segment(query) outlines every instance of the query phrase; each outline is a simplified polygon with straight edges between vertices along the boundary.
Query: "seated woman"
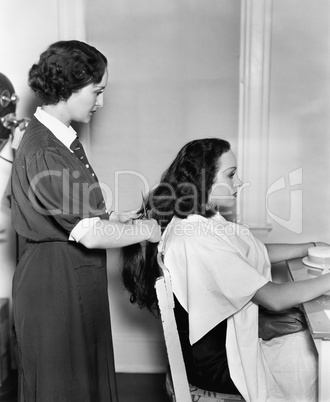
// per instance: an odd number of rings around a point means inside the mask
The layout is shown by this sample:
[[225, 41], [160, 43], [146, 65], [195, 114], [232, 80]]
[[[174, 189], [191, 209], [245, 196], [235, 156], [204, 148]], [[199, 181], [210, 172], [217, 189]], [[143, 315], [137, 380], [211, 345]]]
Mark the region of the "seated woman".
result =
[[156, 257], [158, 249], [164, 254], [164, 261], [171, 274], [176, 303], [176, 317], [189, 380], [192, 384], [208, 390], [230, 393], [239, 393], [248, 401], [311, 401], [316, 399], [317, 361], [308, 330], [265, 341], [258, 337], [258, 315], [259, 305], [275, 311], [286, 309], [315, 298], [330, 290], [330, 275], [326, 274], [310, 280], [277, 284], [271, 281], [271, 263], [305, 256], [314, 243], [294, 244], [270, 244], [266, 246], [254, 237], [247, 227], [227, 221], [219, 211], [234, 205], [241, 182], [236, 173], [236, 158], [227, 141], [212, 138], [192, 141], [182, 148], [173, 162], [161, 177], [161, 181], [146, 199], [146, 210], [162, 227], [162, 240], [157, 248], [149, 243], [144, 258], [141, 247], [131, 246], [124, 249], [123, 282], [131, 295], [130, 300], [142, 307], [146, 306], [152, 311], [157, 311], [157, 302], [154, 289], [154, 283], [157, 276]]

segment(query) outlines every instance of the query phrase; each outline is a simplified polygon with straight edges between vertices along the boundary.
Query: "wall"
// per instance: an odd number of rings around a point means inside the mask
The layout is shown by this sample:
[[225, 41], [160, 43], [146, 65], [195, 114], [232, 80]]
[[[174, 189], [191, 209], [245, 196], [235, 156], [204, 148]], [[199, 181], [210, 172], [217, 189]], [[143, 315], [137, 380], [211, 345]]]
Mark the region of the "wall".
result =
[[[57, 1], [48, 1], [47, 3], [41, 0], [35, 0], [31, 3], [23, 0], [1, 0], [2, 26], [2, 31], [5, 35], [5, 39], [1, 41], [1, 49], [0, 72], [4, 74], [10, 79], [14, 86], [16, 92], [19, 96], [20, 100], [17, 105], [16, 114], [19, 118], [26, 117], [31, 117], [31, 112], [34, 102], [27, 86], [27, 73], [33, 62], [38, 58], [40, 51], [59, 36], [58, 25]], [[0, 213], [1, 227], [7, 226], [7, 237], [0, 242], [1, 277], [0, 284], [0, 297], [11, 297], [11, 285], [12, 277], [16, 264], [16, 250], [15, 237], [10, 224], [10, 210], [5, 202], [1, 207]], [[37, 18], [40, 14], [50, 16], [47, 19]], [[31, 26], [38, 27], [38, 29], [31, 29]], [[43, 35], [39, 34], [43, 31]]]
[[[270, 85], [270, 106], [268, 167], [269, 165], [268, 187], [283, 177], [285, 181], [285, 187], [269, 195], [269, 209], [275, 215], [275, 219], [269, 218], [272, 228], [268, 238], [270, 242], [281, 241], [285, 242], [324, 241], [330, 242], [330, 129], [330, 42], [329, 38], [330, 16], [330, 2], [326, 0], [277, 0], [273, 2], [272, 43]], [[294, 175], [296, 171], [298, 181], [290, 186], [289, 173]], [[285, 228], [276, 218], [286, 219]], [[303, 201], [300, 209], [300, 197]]]
[[[16, 114], [18, 118], [31, 117], [34, 112], [36, 105], [34, 98], [30, 92], [27, 83], [27, 72], [34, 62], [38, 60], [40, 54], [49, 44], [58, 40], [71, 38], [84, 39], [83, 8], [83, 0], [71, 0], [67, 2], [63, 0], [34, 0], [30, 1], [20, 0], [1, 0], [1, 26], [3, 37], [1, 45], [0, 72], [6, 75], [12, 83], [20, 99], [17, 105]], [[6, 198], [0, 205], [0, 297], [7, 297], [11, 300], [12, 279], [16, 265], [16, 237], [11, 226], [10, 209]], [[7, 180], [1, 171], [0, 180]]]
[[[183, 144], [193, 139], [211, 136], [228, 138], [236, 148], [238, 127], [240, 2], [229, 0], [157, 0], [95, 0], [87, 2], [87, 39], [105, 53], [109, 60], [109, 83], [105, 95], [104, 108], [95, 115], [91, 127], [91, 146], [93, 165], [100, 179], [109, 190], [108, 205], [111, 209], [128, 210], [138, 208], [141, 202], [141, 191], [145, 194], [159, 179], [160, 175], [169, 164]], [[165, 369], [164, 349], [160, 324], [149, 312], [140, 310], [129, 303], [127, 294], [123, 292], [120, 279], [119, 251], [109, 251], [109, 285], [116, 363], [117, 371], [160, 371]]]

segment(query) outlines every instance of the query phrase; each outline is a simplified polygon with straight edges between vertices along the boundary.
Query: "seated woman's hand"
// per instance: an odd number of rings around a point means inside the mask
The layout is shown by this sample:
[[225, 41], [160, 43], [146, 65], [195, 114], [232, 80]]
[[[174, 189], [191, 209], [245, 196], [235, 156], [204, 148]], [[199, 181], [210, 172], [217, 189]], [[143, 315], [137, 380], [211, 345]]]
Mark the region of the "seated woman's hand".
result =
[[315, 245], [318, 247], [329, 247], [330, 245], [330, 244], [323, 242], [315, 242]]

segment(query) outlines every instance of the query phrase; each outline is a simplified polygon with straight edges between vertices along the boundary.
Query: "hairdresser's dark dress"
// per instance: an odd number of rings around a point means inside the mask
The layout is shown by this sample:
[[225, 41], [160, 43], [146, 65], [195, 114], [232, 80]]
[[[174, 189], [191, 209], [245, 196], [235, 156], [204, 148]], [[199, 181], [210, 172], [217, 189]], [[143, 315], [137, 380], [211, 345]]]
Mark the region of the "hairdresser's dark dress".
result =
[[13, 285], [14, 321], [18, 344], [19, 384], [19, 402], [112, 402], [117, 400], [107, 287], [106, 250], [90, 250], [73, 241], [68, 241], [70, 232], [82, 218], [97, 216], [108, 219], [100, 187], [87, 168], [37, 119], [33, 118], [24, 135], [15, 160], [12, 177], [12, 216], [13, 226], [19, 235], [27, 239], [27, 243], [15, 273]]

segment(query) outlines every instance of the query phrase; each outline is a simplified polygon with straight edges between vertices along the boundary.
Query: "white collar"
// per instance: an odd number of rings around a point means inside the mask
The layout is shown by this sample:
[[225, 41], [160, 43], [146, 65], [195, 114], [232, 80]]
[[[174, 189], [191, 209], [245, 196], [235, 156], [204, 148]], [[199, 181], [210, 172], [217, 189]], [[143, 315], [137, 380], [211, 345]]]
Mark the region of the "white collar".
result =
[[48, 113], [41, 109], [41, 107], [38, 107], [34, 115], [37, 119], [51, 131], [56, 137], [58, 139], [72, 152], [74, 152], [70, 148], [70, 146], [77, 136], [76, 131], [70, 126], [68, 127], [60, 121]]

